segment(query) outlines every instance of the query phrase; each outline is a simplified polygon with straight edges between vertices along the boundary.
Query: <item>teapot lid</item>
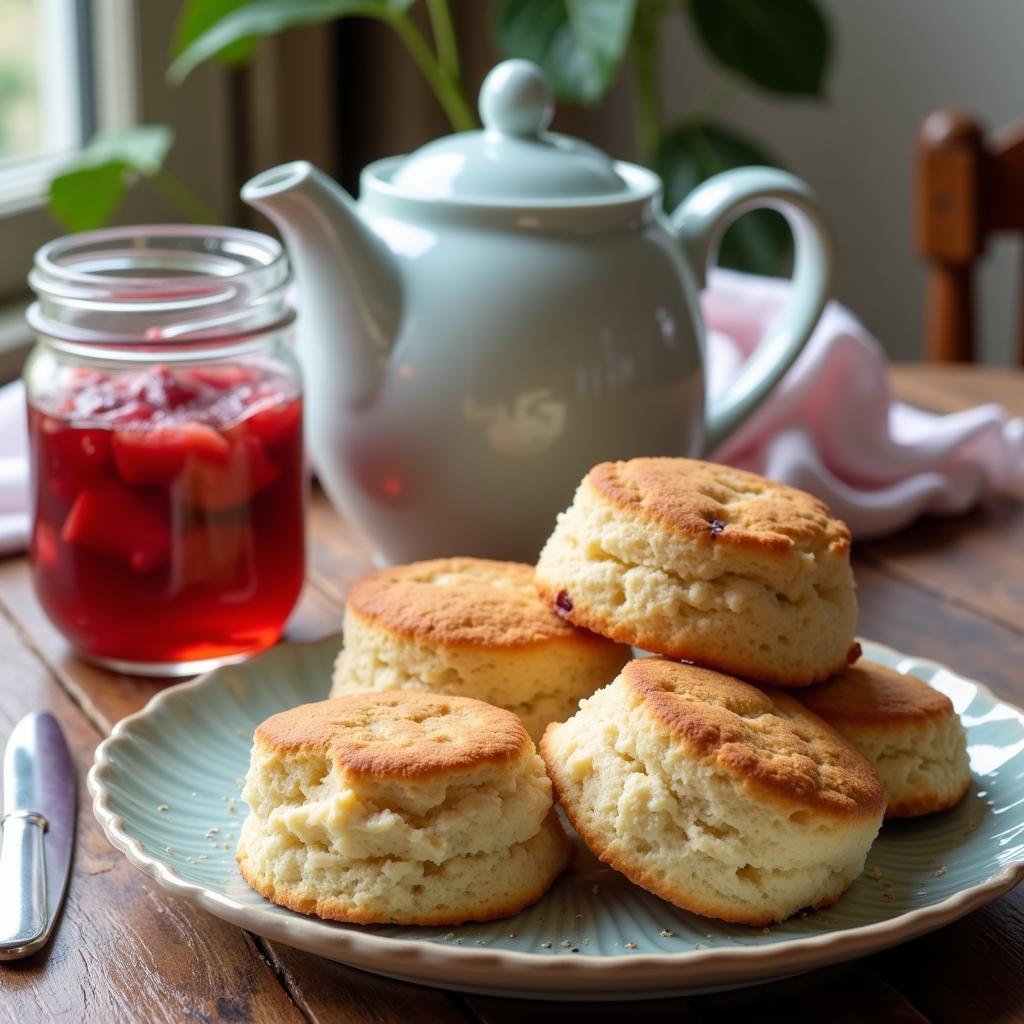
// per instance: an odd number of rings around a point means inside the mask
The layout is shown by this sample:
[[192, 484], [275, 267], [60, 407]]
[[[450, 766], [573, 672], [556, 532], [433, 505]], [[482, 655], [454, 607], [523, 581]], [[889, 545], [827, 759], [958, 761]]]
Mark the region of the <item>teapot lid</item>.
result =
[[494, 202], [561, 200], [629, 195], [630, 189], [607, 154], [581, 140], [546, 131], [554, 112], [551, 90], [540, 68], [527, 60], [513, 59], [500, 63], [489, 72], [480, 90], [479, 109], [484, 129], [453, 134], [427, 144], [401, 162], [390, 183], [405, 196], [428, 199], [448, 198]]

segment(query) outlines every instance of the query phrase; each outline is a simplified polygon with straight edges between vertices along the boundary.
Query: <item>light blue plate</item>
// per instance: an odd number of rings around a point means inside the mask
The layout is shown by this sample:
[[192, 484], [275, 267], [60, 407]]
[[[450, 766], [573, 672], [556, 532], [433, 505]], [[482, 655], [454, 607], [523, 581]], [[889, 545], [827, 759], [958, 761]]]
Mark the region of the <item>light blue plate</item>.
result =
[[224, 919], [269, 938], [379, 973], [421, 983], [482, 993], [572, 999], [663, 996], [732, 987], [800, 972], [882, 949], [948, 923], [1011, 889], [1024, 873], [1024, 712], [1000, 701], [984, 687], [935, 664], [865, 641], [865, 656], [923, 678], [951, 698], [967, 729], [974, 782], [968, 795], [956, 810], [916, 821], [888, 823], [872, 848], [865, 873], [833, 908], [796, 917], [765, 931], [701, 919], [645, 893], [582, 851], [573, 868], [540, 903], [516, 917], [488, 924], [441, 928], [373, 927], [328, 923], [280, 908], [248, 889], [235, 870], [234, 845], [247, 810], [239, 796], [255, 725], [278, 710], [326, 697], [339, 636], [311, 644], [285, 644], [248, 663], [224, 668], [160, 693], [142, 711], [121, 721], [99, 749], [89, 779], [96, 814], [112, 843], [164, 887]]

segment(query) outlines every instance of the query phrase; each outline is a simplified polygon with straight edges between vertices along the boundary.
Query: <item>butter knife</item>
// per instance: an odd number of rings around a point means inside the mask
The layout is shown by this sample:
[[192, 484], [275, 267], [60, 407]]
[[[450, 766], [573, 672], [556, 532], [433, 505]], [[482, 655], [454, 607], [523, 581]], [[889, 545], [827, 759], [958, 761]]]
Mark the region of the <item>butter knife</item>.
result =
[[27, 714], [12, 730], [6, 748], [3, 767], [3, 802], [0, 838], [0, 961], [29, 956], [47, 944], [65, 894], [73, 849], [77, 792], [75, 768], [62, 728], [49, 712]]

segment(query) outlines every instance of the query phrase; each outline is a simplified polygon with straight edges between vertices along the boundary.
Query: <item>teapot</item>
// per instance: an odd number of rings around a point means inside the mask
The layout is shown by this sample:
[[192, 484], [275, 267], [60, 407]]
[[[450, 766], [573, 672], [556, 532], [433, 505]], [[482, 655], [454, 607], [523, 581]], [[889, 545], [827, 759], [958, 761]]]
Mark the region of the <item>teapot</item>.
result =
[[[698, 186], [672, 214], [662, 214], [660, 178], [647, 168], [613, 159], [584, 142], [546, 130], [553, 113], [552, 94], [538, 66], [510, 59], [491, 69], [480, 91], [482, 128], [434, 140], [410, 155], [379, 160], [363, 169], [359, 202], [316, 168], [301, 160], [263, 172], [244, 185], [241, 196], [279, 227], [295, 268], [299, 294], [298, 352], [306, 376], [308, 449], [327, 494], [369, 541], [380, 565], [459, 553], [532, 562], [583, 475], [597, 462], [643, 456], [693, 456], [712, 451], [769, 393], [805, 345], [827, 300], [833, 264], [831, 240], [809, 186], [781, 170], [751, 166], [721, 173]], [[705, 407], [704, 342], [698, 295], [722, 232], [734, 218], [757, 206], [774, 208], [786, 217], [796, 241], [790, 303], [727, 392]]]

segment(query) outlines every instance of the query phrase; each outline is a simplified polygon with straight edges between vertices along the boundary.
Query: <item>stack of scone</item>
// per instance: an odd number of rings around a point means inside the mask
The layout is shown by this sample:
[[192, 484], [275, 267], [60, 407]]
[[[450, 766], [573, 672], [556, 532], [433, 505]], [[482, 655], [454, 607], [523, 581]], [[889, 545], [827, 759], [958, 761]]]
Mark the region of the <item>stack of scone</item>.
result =
[[[551, 809], [551, 791], [589, 850], [638, 885], [696, 914], [760, 926], [836, 901], [860, 872], [884, 816], [925, 814], [955, 805], [970, 783], [964, 733], [950, 702], [924, 683], [859, 659], [849, 531], [814, 497], [750, 473], [695, 460], [658, 458], [598, 465], [586, 476], [535, 567], [456, 557], [381, 570], [353, 586], [346, 606], [345, 645], [336, 665], [331, 700], [276, 715], [257, 730], [245, 796], [251, 807], [237, 855], [244, 875], [262, 894], [294, 909], [342, 920], [434, 924], [501, 917], [540, 897], [568, 861], [568, 844]], [[634, 646], [651, 655], [630, 660]]]
[[540, 746], [560, 805], [591, 851], [641, 886], [695, 913], [753, 925], [776, 922], [805, 907], [834, 903], [859, 873], [884, 815], [920, 814], [953, 806], [969, 783], [964, 732], [949, 700], [921, 682], [857, 660], [855, 587], [850, 564], [850, 533], [818, 499], [798, 490], [728, 467], [682, 459], [639, 459], [599, 465], [587, 475], [541, 554], [536, 571], [537, 588], [569, 621], [664, 657], [631, 661], [613, 683], [584, 702], [573, 719], [548, 727]]

